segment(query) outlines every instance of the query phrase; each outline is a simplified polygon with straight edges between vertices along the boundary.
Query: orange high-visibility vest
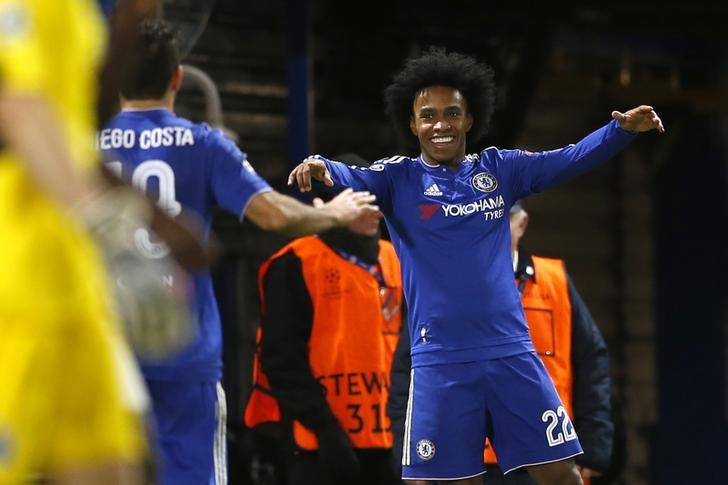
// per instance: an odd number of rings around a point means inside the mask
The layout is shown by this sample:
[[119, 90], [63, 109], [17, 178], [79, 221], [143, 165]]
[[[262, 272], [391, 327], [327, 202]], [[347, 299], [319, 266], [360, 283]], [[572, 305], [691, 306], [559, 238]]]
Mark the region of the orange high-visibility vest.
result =
[[[536, 351], [541, 357], [569, 416], [573, 420], [573, 376], [571, 360], [572, 332], [572, 313], [568, 290], [567, 274], [562, 260], [533, 256], [536, 282], [528, 278], [523, 289], [522, 302], [531, 337]], [[496, 463], [496, 456], [490, 443], [486, 443], [485, 458], [486, 463]]]
[[[356, 448], [387, 448], [393, 446], [389, 419], [386, 415], [386, 405], [390, 384], [389, 374], [401, 324], [402, 289], [400, 264], [391, 243], [383, 240], [379, 242], [379, 260], [385, 285], [381, 287], [377, 279], [361, 266], [350, 263], [315, 236], [296, 239], [274, 255], [260, 267], [259, 276], [261, 298], [264, 305], [263, 283], [265, 275], [272, 261], [289, 251], [293, 251], [302, 263], [303, 278], [313, 305], [313, 319], [309, 344], [309, 360], [313, 376], [325, 387], [327, 403]], [[277, 400], [271, 395], [268, 381], [262, 370], [258, 351], [254, 364], [254, 388], [245, 411], [245, 422], [248, 428], [267, 421], [278, 421], [281, 417]], [[293, 426], [294, 437], [300, 448], [312, 450], [318, 447], [315, 434], [295, 420]], [[265, 338], [265, 331], [259, 331], [259, 338]]]

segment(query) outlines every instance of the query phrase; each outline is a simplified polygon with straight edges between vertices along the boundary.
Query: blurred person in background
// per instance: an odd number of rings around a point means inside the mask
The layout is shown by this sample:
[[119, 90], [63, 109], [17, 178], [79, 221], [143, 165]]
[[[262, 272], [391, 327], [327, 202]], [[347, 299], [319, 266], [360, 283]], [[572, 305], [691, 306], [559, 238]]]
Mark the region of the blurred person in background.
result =
[[[208, 235], [214, 211], [218, 206], [241, 218], [246, 217], [263, 229], [294, 236], [318, 232], [337, 226], [345, 226], [361, 215], [377, 216], [378, 212], [369, 193], [345, 192], [317, 209], [273, 190], [254, 170], [243, 152], [219, 130], [175, 116], [174, 109], [176, 96], [182, 84], [183, 72], [173, 32], [163, 20], [147, 19], [141, 25], [134, 51], [127, 53], [133, 71], [120, 81], [121, 109], [97, 134], [97, 144], [111, 170], [153, 198], [164, 212], [175, 218], [184, 216], [197, 222]], [[161, 483], [167, 485], [227, 484], [226, 427], [225, 395], [220, 382], [222, 375], [222, 350], [220, 317], [209, 271], [194, 273], [194, 295], [190, 311], [196, 326], [196, 339], [177, 356], [165, 360], [139, 358], [151, 397], [161, 457], [160, 469]], [[166, 245], [142, 232], [137, 235], [137, 244], [153, 258], [166, 254]], [[178, 285], [173, 275], [164, 275], [172, 287]]]
[[[262, 313], [253, 389], [245, 414], [246, 425], [253, 428], [264, 423], [279, 422], [282, 428], [279, 444], [283, 456], [278, 459], [278, 483], [292, 485], [320, 484], [383, 485], [402, 483], [391, 464], [392, 434], [385, 410], [389, 386], [389, 372], [402, 321], [403, 303], [400, 266], [391, 243], [380, 238], [378, 221], [358, 221], [347, 228], [337, 228], [292, 241], [263, 264], [259, 272]], [[345, 154], [340, 158], [353, 166], [368, 166], [366, 162], [354, 154]]]
[[513, 281], [508, 212], [515, 201], [577, 176], [613, 157], [641, 132], [665, 129], [651, 106], [642, 105], [624, 112], [613, 111], [611, 121], [576, 143], [560, 149], [536, 152], [491, 148], [467, 155], [466, 149], [486, 133], [494, 105], [493, 70], [470, 56], [435, 47], [409, 58], [385, 91], [386, 110], [398, 132], [421, 151], [417, 157], [393, 156], [379, 160], [367, 168], [351, 167], [318, 155], [307, 158], [289, 173], [289, 184], [297, 184], [302, 192], [311, 190], [313, 179], [335, 189], [355, 188], [375, 194], [403, 268], [403, 283], [409, 311], [412, 372], [403, 451], [403, 478], [414, 484], [443, 479], [473, 484], [483, 481], [483, 443], [489, 437], [506, 472], [525, 466], [538, 484], [576, 485], [583, 483], [573, 457], [582, 453], [581, 445], [555, 388], [532, 343], [518, 293]]

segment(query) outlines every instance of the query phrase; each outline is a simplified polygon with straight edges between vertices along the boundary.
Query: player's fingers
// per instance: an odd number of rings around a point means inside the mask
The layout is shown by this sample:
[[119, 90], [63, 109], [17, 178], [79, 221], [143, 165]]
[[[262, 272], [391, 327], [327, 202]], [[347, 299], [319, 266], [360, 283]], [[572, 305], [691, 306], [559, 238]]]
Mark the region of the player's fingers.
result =
[[305, 169], [305, 165], [301, 164], [295, 169], [293, 174], [294, 178], [295, 184], [298, 185], [300, 191], [305, 191], [305, 177], [304, 173]]
[[296, 179], [296, 174], [298, 167], [296, 167], [289, 173], [287, 181], [287, 185], [289, 186], [293, 185], [293, 183]]
[[352, 195], [353, 199], [360, 203], [370, 203], [375, 201], [376, 200], [376, 196], [366, 191], [361, 191], [363, 192], [358, 192]]
[[304, 163], [301, 167], [297, 174], [297, 182], [300, 190], [303, 192], [310, 190], [310, 169], [307, 164]]
[[378, 205], [364, 205], [363, 210], [367, 213], [381, 213], [380, 209]]
[[332, 179], [328, 170], [327, 169], [324, 173], [324, 184], [329, 187], [333, 187], [334, 183]]
[[621, 123], [625, 121], [626, 120], [626, 116], [625, 114], [615, 110], [611, 114], [612, 118]]
[[312, 186], [311, 182], [312, 176], [312, 172], [310, 164], [306, 163], [305, 163], [302, 171], [303, 179], [303, 183], [306, 190], [308, 191], [310, 190]]
[[352, 198], [355, 194], [352, 188], [347, 188], [345, 189], [339, 193], [338, 197], [339, 197], [346, 198], [344, 197]]

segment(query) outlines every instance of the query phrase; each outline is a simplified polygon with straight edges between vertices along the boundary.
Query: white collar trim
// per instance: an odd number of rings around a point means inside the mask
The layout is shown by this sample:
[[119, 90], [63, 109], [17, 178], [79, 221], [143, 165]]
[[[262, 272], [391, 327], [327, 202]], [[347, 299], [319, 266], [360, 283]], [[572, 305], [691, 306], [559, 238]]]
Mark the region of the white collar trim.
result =
[[423, 163], [424, 164], [429, 167], [435, 168], [440, 166], [442, 164], [431, 164], [429, 163], [425, 160], [423, 155], [421, 155], [420, 158]]

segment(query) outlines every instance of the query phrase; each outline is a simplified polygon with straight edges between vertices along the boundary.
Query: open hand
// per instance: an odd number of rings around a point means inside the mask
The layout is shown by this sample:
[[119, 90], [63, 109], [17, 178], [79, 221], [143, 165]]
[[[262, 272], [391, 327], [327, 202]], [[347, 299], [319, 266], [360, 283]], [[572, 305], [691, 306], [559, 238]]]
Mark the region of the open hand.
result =
[[307, 158], [290, 172], [288, 179], [289, 187], [295, 183], [298, 185], [301, 192], [307, 192], [312, 189], [311, 180], [314, 179], [321, 181], [328, 187], [332, 187], [334, 183], [324, 161], [314, 158]]
[[[319, 206], [323, 210], [330, 211], [334, 218], [338, 227], [348, 227], [359, 219], [372, 221], [380, 212], [379, 207], [372, 203], [376, 200], [375, 196], [366, 191], [354, 192], [352, 188], [347, 188], [331, 200], [322, 205], [321, 201], [315, 202], [315, 206]], [[362, 233], [362, 231], [355, 228], [355, 232]]]
[[[372, 211], [370, 210], [365, 210], [360, 216], [350, 223], [347, 227], [351, 232], [364, 236], [374, 236], [378, 232], [383, 213], [379, 210]], [[314, 198], [313, 203], [314, 207], [321, 208], [327, 205], [319, 198]]]
[[618, 121], [621, 127], [626, 130], [636, 132], [645, 132], [656, 128], [660, 133], [664, 133], [665, 129], [659, 117], [651, 106], [645, 105], [641, 105], [623, 113], [616, 110], [612, 112], [612, 118]]

